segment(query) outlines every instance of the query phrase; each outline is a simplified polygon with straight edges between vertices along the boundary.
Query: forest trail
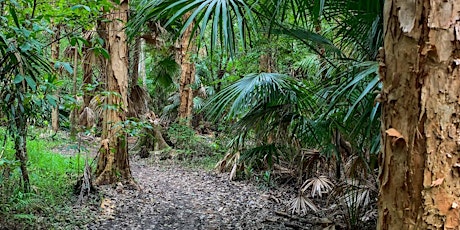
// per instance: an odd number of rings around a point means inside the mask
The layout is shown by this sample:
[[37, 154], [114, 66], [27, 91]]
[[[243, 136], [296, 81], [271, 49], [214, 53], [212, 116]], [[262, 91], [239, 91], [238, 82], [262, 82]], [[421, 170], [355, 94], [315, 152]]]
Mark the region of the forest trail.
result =
[[309, 228], [305, 225], [296, 225], [282, 221], [282, 218], [276, 216], [275, 211], [281, 209], [286, 206], [279, 203], [269, 192], [265, 192], [246, 182], [240, 182], [228, 181], [228, 174], [217, 174], [197, 169], [190, 169], [177, 165], [168, 165], [152, 163], [148, 163], [148, 160], [138, 159], [131, 161], [131, 168], [133, 175], [141, 190], [124, 189], [122, 185], [102, 187], [101, 211], [98, 216], [98, 220], [87, 227], [91, 229], [290, 229]]

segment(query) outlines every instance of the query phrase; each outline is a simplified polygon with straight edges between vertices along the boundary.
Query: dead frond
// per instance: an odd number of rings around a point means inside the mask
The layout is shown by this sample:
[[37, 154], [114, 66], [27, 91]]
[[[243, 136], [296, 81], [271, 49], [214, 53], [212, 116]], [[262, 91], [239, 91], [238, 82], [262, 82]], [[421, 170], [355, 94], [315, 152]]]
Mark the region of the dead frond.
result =
[[88, 128], [92, 128], [95, 124], [96, 119], [96, 115], [92, 109], [88, 107], [85, 107], [79, 117], [79, 125]]
[[299, 195], [292, 199], [289, 203], [289, 209], [291, 212], [293, 214], [298, 213], [296, 214], [301, 214], [305, 215], [307, 213], [308, 209], [310, 209], [315, 212], [318, 212], [319, 210], [312, 200], [311, 200], [302, 193], [299, 193]]
[[106, 97], [98, 94], [96, 94], [91, 100], [89, 106], [89, 108], [91, 108], [95, 114], [96, 116], [96, 118], [101, 118], [103, 113], [103, 107]]
[[317, 195], [322, 198], [322, 194], [327, 193], [332, 190], [332, 188], [334, 185], [332, 181], [330, 180], [325, 176], [318, 176], [320, 177], [315, 177], [307, 179], [303, 184], [301, 188], [302, 193], [311, 188], [311, 197], [315, 197]]
[[230, 152], [226, 154], [224, 158], [217, 163], [215, 167], [214, 167], [217, 172], [221, 173], [226, 171], [229, 170], [234, 167], [235, 163], [237, 163], [240, 157], [240, 153], [239, 152], [233, 153], [235, 152]]
[[366, 160], [361, 157], [357, 155], [352, 155], [347, 161], [344, 167], [345, 169], [345, 173], [347, 176], [353, 178], [362, 175], [365, 177], [366, 177], [368, 173], [367, 172], [368, 166]]
[[354, 179], [347, 179], [344, 184], [345, 188], [342, 198], [343, 202], [349, 207], [357, 207], [362, 208], [366, 207], [375, 202], [374, 196], [376, 196], [378, 190], [375, 184], [371, 183], [370, 181], [366, 181]]
[[133, 86], [133, 87], [129, 96], [128, 112], [129, 112], [128, 116], [131, 117], [140, 117], [138, 116], [146, 113], [150, 111], [148, 107], [149, 103], [151, 100], [148, 93], [146, 90], [138, 85]]

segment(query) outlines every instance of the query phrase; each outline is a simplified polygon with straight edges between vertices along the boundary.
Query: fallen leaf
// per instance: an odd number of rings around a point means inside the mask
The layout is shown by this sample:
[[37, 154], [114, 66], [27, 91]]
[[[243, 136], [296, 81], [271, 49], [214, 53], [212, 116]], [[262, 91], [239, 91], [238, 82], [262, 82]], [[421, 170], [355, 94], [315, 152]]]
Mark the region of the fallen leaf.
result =
[[449, 153], [447, 153], [447, 157], [450, 158], [452, 158], [452, 155]]
[[431, 187], [435, 187], [441, 185], [443, 183], [444, 179], [445, 178], [440, 178], [432, 182]]

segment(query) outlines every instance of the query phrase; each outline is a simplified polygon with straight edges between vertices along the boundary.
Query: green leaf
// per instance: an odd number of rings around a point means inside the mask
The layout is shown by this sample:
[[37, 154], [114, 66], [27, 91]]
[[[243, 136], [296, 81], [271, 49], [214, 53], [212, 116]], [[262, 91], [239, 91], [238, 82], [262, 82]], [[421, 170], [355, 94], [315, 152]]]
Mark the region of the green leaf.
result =
[[16, 85], [17, 84], [23, 81], [24, 80], [24, 76], [23, 76], [19, 74], [18, 73], [13, 81]]
[[89, 12], [91, 12], [91, 11], [90, 7], [89, 7], [85, 5], [76, 5], [72, 7], [71, 6], [71, 10], [81, 9], [82, 8]]
[[65, 62], [56, 62], [54, 66], [57, 70], [58, 69], [62, 67], [70, 74], [73, 74], [73, 69], [70, 64], [71, 63]]
[[20, 48], [22, 52], [26, 52], [31, 50], [31, 47], [29, 43], [27, 42], [28, 43], [24, 43], [24, 44], [20, 46]]
[[37, 86], [35, 81], [32, 77], [28, 76], [25, 76], [25, 79], [28, 85], [32, 90], [32, 91], [36, 91], [36, 86]]
[[53, 106], [54, 107], [58, 106], [57, 105], [57, 98], [55, 96], [47, 94], [46, 97], [47, 100], [49, 104]]
[[65, 69], [69, 74], [73, 74], [73, 69], [70, 64], [71, 63], [66, 62], [62, 63], [62, 64]]
[[78, 40], [76, 37], [72, 37], [70, 40], [70, 44], [73, 46], [75, 46], [77, 44]]
[[110, 55], [106, 49], [98, 47], [94, 48], [95, 53], [100, 54], [105, 58], [108, 59], [110, 59]]
[[10, 7], [10, 13], [15, 23], [18, 28], [20, 27], [20, 25], [15, 9], [12, 7]]

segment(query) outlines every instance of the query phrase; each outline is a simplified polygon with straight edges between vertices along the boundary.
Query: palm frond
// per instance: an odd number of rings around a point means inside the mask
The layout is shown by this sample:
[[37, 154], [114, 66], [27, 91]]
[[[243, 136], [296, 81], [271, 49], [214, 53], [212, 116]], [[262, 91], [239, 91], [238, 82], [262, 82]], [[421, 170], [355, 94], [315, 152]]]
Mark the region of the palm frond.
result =
[[292, 214], [296, 214], [294, 213], [301, 214], [306, 214], [309, 209], [310, 209], [314, 212], [318, 212], [319, 211], [318, 207], [314, 204], [314, 202], [304, 195], [303, 194], [299, 194], [298, 196], [292, 199], [289, 203], [289, 208]]
[[326, 20], [332, 21], [335, 25], [333, 29], [336, 33], [337, 42], [339, 43], [342, 50], [346, 50], [351, 54], [359, 50], [358, 56], [364, 56], [364, 60], [375, 60], [378, 52], [378, 48], [382, 46], [383, 42], [383, 0], [373, 1], [375, 0], [339, 0], [337, 1], [329, 1], [324, 7], [323, 14]]
[[301, 188], [301, 190], [303, 193], [309, 189], [311, 188], [311, 197], [315, 197], [317, 195], [322, 198], [322, 194], [328, 193], [328, 192], [332, 190], [333, 184], [331, 180], [330, 180], [325, 176], [318, 176], [320, 177], [315, 177], [307, 179], [303, 184]]
[[283, 104], [279, 102], [293, 102], [300, 104], [306, 108], [310, 107], [314, 102], [302, 97], [303, 95], [307, 94], [308, 90], [302, 83], [286, 75], [275, 73], [262, 73], [258, 74], [250, 74], [223, 89], [208, 101], [204, 109], [210, 118], [220, 118], [231, 119], [243, 116], [249, 112], [251, 108], [264, 104], [270, 103], [275, 104]]
[[185, 15], [190, 12], [189, 16], [182, 24], [179, 33], [181, 36], [188, 27], [192, 26], [192, 35], [199, 31], [201, 40], [205, 35], [206, 28], [211, 27], [211, 50], [220, 43], [223, 48], [232, 53], [237, 50], [237, 36], [244, 47], [247, 39], [254, 30], [252, 26], [254, 24], [250, 7], [244, 1], [238, 0], [229, 0], [225, 1], [219, 0], [159, 0], [153, 1], [149, 0], [145, 0], [140, 3], [135, 15], [131, 20], [128, 26], [128, 33], [130, 37], [134, 36], [136, 32], [141, 30], [142, 26], [149, 21], [167, 20], [165, 26], [178, 21]]
[[166, 88], [173, 87], [174, 85], [174, 79], [179, 75], [180, 71], [180, 65], [176, 62], [172, 56], [167, 56], [169, 57], [165, 57], [157, 62], [152, 72], [154, 73], [153, 80], [155, 83], [162, 87]]

